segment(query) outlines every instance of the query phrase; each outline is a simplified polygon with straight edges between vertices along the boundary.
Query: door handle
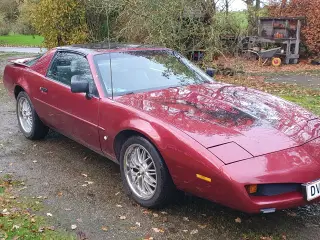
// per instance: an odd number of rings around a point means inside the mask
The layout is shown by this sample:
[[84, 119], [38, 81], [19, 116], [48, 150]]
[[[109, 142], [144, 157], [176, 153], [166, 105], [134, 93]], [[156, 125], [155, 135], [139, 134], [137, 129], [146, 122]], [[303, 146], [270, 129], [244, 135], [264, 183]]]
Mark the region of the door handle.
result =
[[40, 87], [40, 91], [44, 93], [47, 93], [48, 91], [48, 89], [43, 87]]

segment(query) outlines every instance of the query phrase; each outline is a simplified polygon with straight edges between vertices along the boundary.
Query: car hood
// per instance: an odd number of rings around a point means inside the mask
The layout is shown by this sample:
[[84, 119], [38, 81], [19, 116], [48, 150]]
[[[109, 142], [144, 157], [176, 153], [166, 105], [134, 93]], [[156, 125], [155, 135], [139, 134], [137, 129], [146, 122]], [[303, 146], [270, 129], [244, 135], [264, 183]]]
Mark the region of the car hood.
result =
[[[212, 84], [192, 85], [134, 94], [127, 95], [115, 98], [115, 100], [124, 104], [129, 105], [165, 122], [174, 126], [184, 132], [207, 148], [229, 144], [236, 147], [238, 153], [239, 147], [248, 154], [240, 154], [238, 158], [247, 158], [281, 150], [301, 145], [320, 136], [320, 120], [314, 115], [304, 109], [282, 99], [253, 89], [219, 83]], [[236, 161], [242, 159], [235, 158], [231, 161]], [[230, 148], [224, 150], [233, 151]]]

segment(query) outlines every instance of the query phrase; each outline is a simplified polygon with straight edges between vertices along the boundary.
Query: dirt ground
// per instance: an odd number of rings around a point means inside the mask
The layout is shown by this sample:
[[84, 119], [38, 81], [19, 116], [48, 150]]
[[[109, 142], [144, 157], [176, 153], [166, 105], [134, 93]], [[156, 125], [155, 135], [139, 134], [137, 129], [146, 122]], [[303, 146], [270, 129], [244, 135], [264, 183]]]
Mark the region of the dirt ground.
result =
[[[52, 222], [55, 226], [66, 229], [71, 232], [71, 225], [76, 223], [77, 229], [73, 231], [83, 239], [183, 239], [208, 239], [212, 240], [229, 239], [298, 239], [320, 239], [320, 205], [314, 205], [291, 210], [282, 211], [266, 215], [247, 215], [195, 197], [188, 197], [163, 209], [152, 211], [142, 208], [127, 198], [123, 192], [118, 165], [57, 133], [51, 132], [45, 140], [33, 142], [24, 138], [18, 127], [15, 112], [15, 100], [9, 97], [0, 81], [0, 176], [10, 173], [16, 178], [25, 181], [27, 188], [18, 193], [30, 197], [46, 197], [42, 214], [52, 213]], [[2, 78], [3, 69], [9, 56], [0, 53], [0, 78]], [[94, 182], [89, 184], [84, 181]]]

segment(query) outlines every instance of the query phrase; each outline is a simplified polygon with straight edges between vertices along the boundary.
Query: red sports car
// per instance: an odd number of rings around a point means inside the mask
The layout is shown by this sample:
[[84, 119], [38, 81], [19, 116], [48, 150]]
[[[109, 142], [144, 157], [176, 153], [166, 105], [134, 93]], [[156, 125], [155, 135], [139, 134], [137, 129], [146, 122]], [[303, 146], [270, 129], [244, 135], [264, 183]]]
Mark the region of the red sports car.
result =
[[175, 51], [168, 49], [149, 46], [113, 44], [107, 47], [102, 44], [91, 44], [55, 48], [40, 57], [16, 60], [6, 66], [4, 74], [4, 84], [7, 89], [17, 100], [17, 117], [21, 131], [29, 139], [43, 139], [51, 128], [71, 138], [98, 153], [120, 164], [122, 179], [126, 192], [136, 201], [144, 207], [156, 207], [168, 202], [174, 195], [176, 189], [249, 213], [265, 213], [315, 202], [320, 196], [320, 121], [319, 117], [291, 103], [277, 97], [251, 89], [216, 82], [205, 73]]

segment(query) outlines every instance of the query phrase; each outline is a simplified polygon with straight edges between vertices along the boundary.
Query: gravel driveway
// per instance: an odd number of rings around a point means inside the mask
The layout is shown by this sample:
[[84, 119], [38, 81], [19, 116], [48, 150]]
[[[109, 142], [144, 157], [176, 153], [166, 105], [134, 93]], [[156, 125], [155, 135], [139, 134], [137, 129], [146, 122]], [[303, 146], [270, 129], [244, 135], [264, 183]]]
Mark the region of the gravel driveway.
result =
[[[320, 239], [320, 205], [315, 205], [289, 211], [282, 211], [267, 215], [247, 215], [198, 198], [188, 196], [174, 203], [166, 208], [152, 211], [142, 208], [127, 198], [123, 192], [118, 165], [57, 133], [51, 132], [45, 140], [32, 142], [24, 138], [22, 134], [18, 129], [15, 111], [15, 101], [8, 96], [1, 82], [0, 87], [0, 112], [1, 116], [0, 131], [0, 176], [10, 173], [17, 178], [25, 181], [27, 188], [19, 193], [24, 195], [34, 197], [45, 196], [43, 213], [48, 212], [53, 214], [52, 221], [55, 225], [71, 231], [70, 225], [75, 223], [78, 227], [75, 232], [84, 239], [198, 239], [270, 239], [262, 237], [274, 237], [271, 239]], [[0, 79], [8, 56], [8, 54], [0, 54]]]

